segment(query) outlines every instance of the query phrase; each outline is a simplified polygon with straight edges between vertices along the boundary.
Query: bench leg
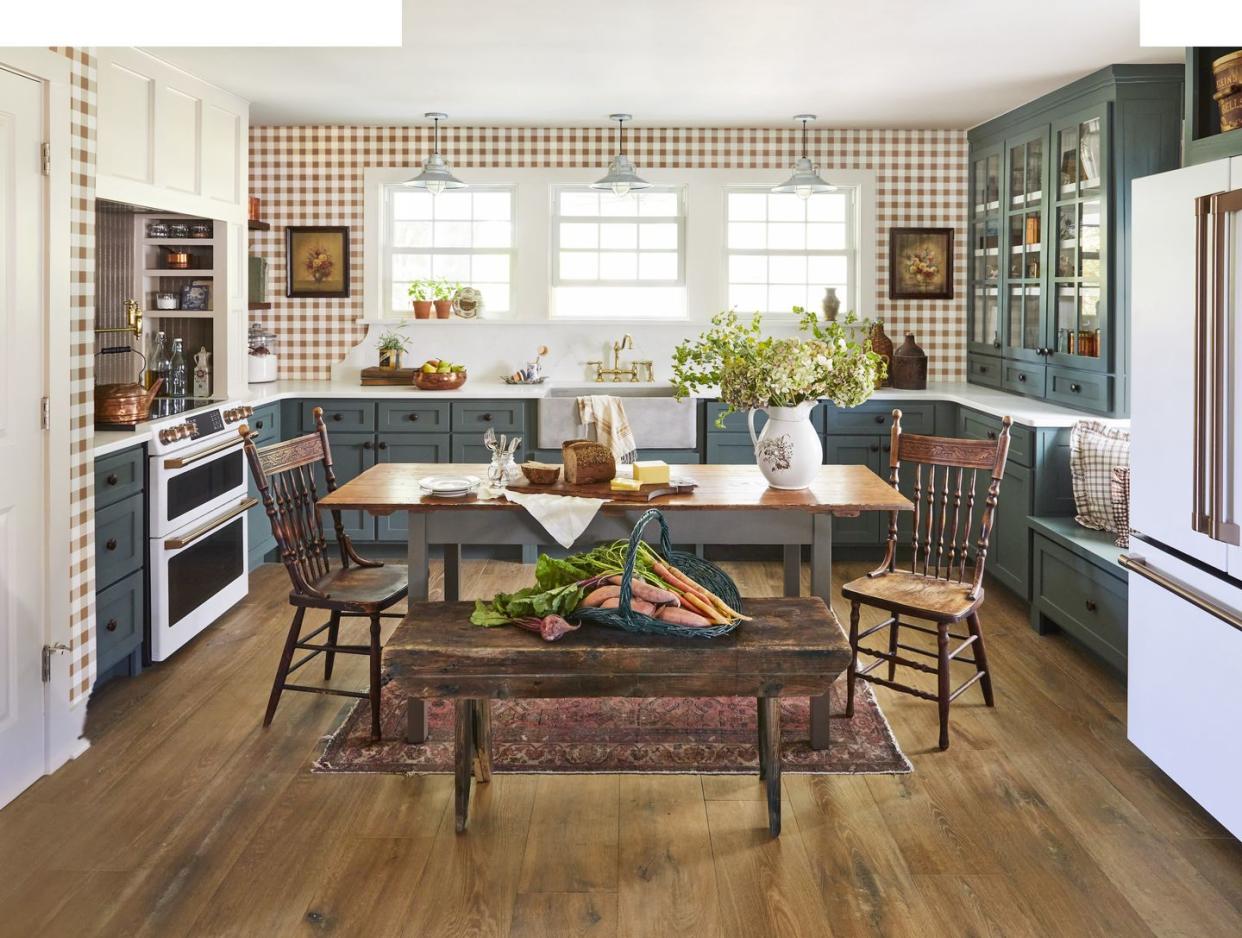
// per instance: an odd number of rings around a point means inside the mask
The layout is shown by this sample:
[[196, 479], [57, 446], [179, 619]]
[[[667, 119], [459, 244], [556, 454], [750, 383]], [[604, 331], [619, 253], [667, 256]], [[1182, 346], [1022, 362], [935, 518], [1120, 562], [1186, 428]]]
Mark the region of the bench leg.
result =
[[759, 780], [765, 780], [767, 773], [765, 745], [766, 731], [766, 709], [764, 705], [765, 697], [756, 697], [758, 732], [757, 744], [759, 759]]
[[760, 749], [761, 755], [760, 760], [766, 771], [766, 797], [768, 809], [769, 829], [772, 836], [779, 836], [781, 828], [781, 784], [780, 697], [761, 697], [759, 701], [761, 736]]
[[[832, 602], [832, 515], [828, 513], [817, 513], [812, 516], [812, 538], [810, 572], [810, 594], [821, 598], [831, 610]], [[810, 699], [810, 746], [819, 751], [829, 746], [829, 694], [824, 694]]]
[[480, 783], [490, 782], [492, 771], [491, 736], [491, 699], [476, 699], [473, 720], [475, 752], [474, 767], [475, 776]]
[[455, 829], [458, 834], [464, 832], [467, 826], [469, 799], [471, 788], [476, 701], [467, 699], [458, 699], [456, 703], [455, 738]]
[[407, 730], [406, 739], [409, 744], [421, 744], [425, 742], [427, 737], [427, 723], [424, 700], [412, 697], [407, 700]]

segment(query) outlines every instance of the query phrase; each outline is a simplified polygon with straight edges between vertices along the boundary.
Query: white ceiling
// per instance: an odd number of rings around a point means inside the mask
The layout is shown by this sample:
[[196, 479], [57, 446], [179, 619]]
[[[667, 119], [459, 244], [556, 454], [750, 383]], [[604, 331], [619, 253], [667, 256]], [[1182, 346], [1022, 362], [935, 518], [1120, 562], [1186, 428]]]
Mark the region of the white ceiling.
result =
[[1182, 49], [1143, 49], [1138, 46], [1138, 0], [729, 0], [420, 0], [405, 0], [403, 48], [383, 49], [158, 48], [151, 53], [251, 101], [253, 123], [405, 124], [420, 121], [423, 111], [445, 110], [453, 123], [476, 125], [599, 125], [611, 111], [630, 111], [639, 125], [786, 126], [790, 115], [804, 111], [818, 112], [822, 126], [968, 128], [1107, 64], [1182, 61]]

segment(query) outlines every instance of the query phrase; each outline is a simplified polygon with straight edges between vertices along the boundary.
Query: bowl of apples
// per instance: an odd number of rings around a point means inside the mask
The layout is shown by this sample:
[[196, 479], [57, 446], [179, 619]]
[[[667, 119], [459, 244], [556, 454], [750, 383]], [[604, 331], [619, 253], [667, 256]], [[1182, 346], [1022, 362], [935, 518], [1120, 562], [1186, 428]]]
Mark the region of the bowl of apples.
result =
[[465, 366], [440, 359], [428, 359], [414, 373], [414, 384], [421, 390], [445, 391], [459, 389], [466, 381], [467, 375]]

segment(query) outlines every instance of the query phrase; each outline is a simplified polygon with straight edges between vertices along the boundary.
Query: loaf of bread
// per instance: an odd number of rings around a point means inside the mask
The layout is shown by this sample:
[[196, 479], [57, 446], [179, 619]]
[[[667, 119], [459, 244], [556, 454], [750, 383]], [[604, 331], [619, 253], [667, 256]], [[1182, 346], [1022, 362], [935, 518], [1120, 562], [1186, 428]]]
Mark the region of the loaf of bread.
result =
[[616, 462], [610, 450], [606, 447], [593, 441], [571, 440], [562, 443], [562, 451], [565, 479], [568, 484], [592, 483], [609, 481], [616, 476]]

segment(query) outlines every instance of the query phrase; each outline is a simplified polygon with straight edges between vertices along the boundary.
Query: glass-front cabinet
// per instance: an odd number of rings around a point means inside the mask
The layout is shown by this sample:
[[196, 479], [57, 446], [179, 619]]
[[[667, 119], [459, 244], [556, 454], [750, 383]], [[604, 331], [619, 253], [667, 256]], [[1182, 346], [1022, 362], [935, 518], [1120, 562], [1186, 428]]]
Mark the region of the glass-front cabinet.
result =
[[967, 303], [967, 380], [1120, 417], [1128, 413], [1128, 387], [1125, 378], [1128, 262], [1123, 210], [1133, 178], [1174, 169], [1179, 165], [1182, 75], [1177, 66], [1111, 66], [970, 131], [970, 196], [967, 214], [971, 245]]
[[1001, 228], [1003, 216], [1001, 198], [1001, 148], [997, 146], [976, 154], [971, 163], [970, 249], [968, 278], [971, 297], [968, 330], [968, 348], [994, 354], [1001, 348], [1001, 326], [999, 314], [999, 293], [1001, 258]]

